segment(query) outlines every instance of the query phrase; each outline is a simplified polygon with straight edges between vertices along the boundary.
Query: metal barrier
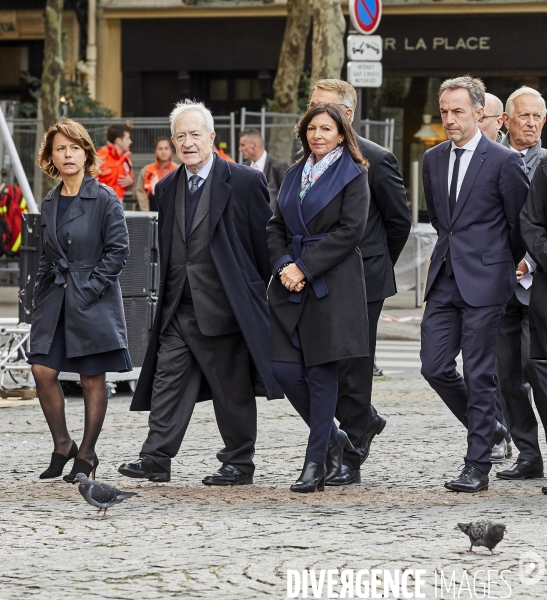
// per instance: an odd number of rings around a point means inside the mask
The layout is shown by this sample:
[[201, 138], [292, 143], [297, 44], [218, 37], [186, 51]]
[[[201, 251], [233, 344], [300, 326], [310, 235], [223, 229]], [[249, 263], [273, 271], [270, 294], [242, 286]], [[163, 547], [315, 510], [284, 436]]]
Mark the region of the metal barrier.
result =
[[[300, 145], [294, 134], [300, 115], [268, 112], [264, 109], [259, 112], [248, 111], [243, 107], [240, 111], [239, 124], [236, 124], [236, 116], [234, 112], [226, 116], [215, 116], [215, 128], [222, 141], [227, 143], [227, 153], [242, 163], [242, 157], [238, 150], [239, 135], [242, 130], [251, 127], [259, 129], [265, 141], [265, 147], [269, 151], [272, 144], [272, 154], [276, 155], [280, 139], [284, 140], [284, 158], [289, 164]], [[136, 174], [145, 165], [154, 161], [154, 142], [158, 137], [171, 135], [168, 117], [154, 118], [142, 118], [76, 119], [88, 129], [96, 147], [104, 145], [106, 141], [106, 132], [109, 126], [115, 123], [126, 122], [131, 126], [132, 147], [131, 145], [133, 167]], [[41, 199], [41, 181], [42, 173], [35, 163], [43, 134], [42, 120], [13, 118], [8, 115], [7, 122], [13, 137], [14, 142], [35, 197]], [[376, 121], [367, 119], [361, 121], [361, 132], [366, 138], [392, 150], [394, 135], [394, 119]], [[10, 166], [3, 155], [0, 146], [0, 166]]]

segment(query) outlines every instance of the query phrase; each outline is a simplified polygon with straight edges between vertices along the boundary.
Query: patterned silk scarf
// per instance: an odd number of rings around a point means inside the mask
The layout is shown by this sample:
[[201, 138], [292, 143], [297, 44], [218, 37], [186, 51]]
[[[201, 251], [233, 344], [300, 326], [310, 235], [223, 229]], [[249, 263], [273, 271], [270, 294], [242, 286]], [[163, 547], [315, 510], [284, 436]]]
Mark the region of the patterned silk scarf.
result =
[[316, 157], [312, 152], [307, 160], [302, 173], [301, 184], [301, 189], [299, 195], [301, 203], [311, 187], [328, 168], [341, 157], [344, 150], [344, 146], [339, 146], [325, 156], [318, 162], [316, 162]]

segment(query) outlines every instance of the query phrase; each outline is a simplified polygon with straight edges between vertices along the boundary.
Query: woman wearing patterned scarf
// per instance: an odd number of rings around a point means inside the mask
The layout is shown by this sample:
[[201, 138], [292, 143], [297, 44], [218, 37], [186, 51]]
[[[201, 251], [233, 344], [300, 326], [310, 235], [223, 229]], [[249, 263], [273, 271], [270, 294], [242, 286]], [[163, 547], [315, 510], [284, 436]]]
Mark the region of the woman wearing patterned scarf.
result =
[[302, 118], [296, 131], [304, 150], [303, 158], [288, 171], [280, 189], [277, 206], [268, 226], [268, 242], [273, 275], [268, 291], [272, 328], [272, 353], [274, 374], [291, 403], [310, 428], [310, 432], [303, 471], [291, 490], [297, 492], [312, 492], [324, 490], [325, 482], [334, 478], [341, 472], [343, 449], [352, 447], [347, 435], [336, 427], [334, 420], [338, 388], [337, 360], [368, 356], [368, 330], [364, 274], [358, 244], [364, 232], [369, 208], [369, 194], [366, 161], [360, 153], [350, 121], [338, 105], [330, 103], [314, 106]]

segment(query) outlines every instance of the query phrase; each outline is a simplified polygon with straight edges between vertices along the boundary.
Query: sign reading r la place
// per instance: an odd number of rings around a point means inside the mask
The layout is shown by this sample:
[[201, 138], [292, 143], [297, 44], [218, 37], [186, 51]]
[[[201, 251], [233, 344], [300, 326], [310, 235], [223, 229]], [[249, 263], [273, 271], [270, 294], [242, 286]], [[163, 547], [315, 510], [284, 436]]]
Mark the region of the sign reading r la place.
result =
[[382, 0], [349, 0], [349, 8], [351, 21], [355, 29], [362, 34], [372, 34], [376, 29], [380, 22], [382, 10]]

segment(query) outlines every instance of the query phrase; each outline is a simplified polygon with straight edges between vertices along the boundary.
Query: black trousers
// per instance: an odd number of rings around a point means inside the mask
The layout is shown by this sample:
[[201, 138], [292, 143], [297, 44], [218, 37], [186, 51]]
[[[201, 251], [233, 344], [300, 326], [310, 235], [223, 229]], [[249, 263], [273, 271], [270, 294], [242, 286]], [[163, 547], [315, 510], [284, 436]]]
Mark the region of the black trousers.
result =
[[199, 394], [203, 376], [212, 390], [213, 404], [218, 427], [225, 447], [216, 454], [220, 462], [234, 465], [248, 475], [252, 475], [254, 471], [253, 459], [257, 432], [257, 417], [256, 402], [251, 381], [248, 349], [240, 333], [217, 336], [204, 336], [199, 329], [193, 305], [181, 303], [169, 326], [160, 336], [160, 346], [151, 402], [148, 437], [142, 447], [141, 456], [149, 457], [164, 470], [170, 470], [171, 460], [178, 453]]
[[530, 340], [528, 307], [520, 302], [515, 294], [509, 302], [501, 323], [498, 341], [497, 364], [498, 380], [504, 411], [511, 435], [519, 451], [519, 459], [542, 463], [542, 457], [538, 440], [538, 424], [524, 384], [528, 382], [532, 386], [534, 401], [546, 432], [547, 430], [547, 361], [541, 360], [533, 361], [530, 357]]
[[[370, 353], [369, 357], [344, 360], [338, 362], [338, 373], [339, 383], [338, 400], [336, 414], [341, 429], [347, 433], [350, 440], [356, 449], [362, 446], [369, 424], [375, 417], [377, 413], [371, 403], [374, 362], [378, 323], [384, 300], [367, 303], [367, 308], [369, 327], [369, 345]], [[360, 456], [357, 450], [351, 451], [344, 451], [343, 464], [352, 469], [360, 469]]]
[[[460, 293], [454, 277], [449, 277], [443, 269], [438, 275], [430, 291], [421, 327], [421, 348], [422, 374], [452, 412], [466, 428], [468, 448], [465, 460], [466, 465], [474, 468], [487, 475], [491, 468], [490, 457], [496, 423], [497, 407], [496, 356], [499, 327], [505, 308], [505, 304], [482, 307], [474, 307], [466, 303]], [[456, 369], [456, 359], [461, 349], [463, 358], [463, 378]]]
[[320, 464], [325, 464], [328, 450], [329, 439], [336, 434], [337, 428], [334, 422], [334, 416], [337, 399], [338, 378], [336, 362], [307, 367], [302, 363], [297, 363], [273, 361], [272, 365], [275, 378], [281, 386], [285, 394], [295, 409], [310, 428], [305, 460]]

